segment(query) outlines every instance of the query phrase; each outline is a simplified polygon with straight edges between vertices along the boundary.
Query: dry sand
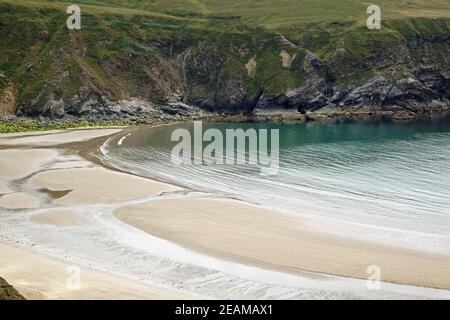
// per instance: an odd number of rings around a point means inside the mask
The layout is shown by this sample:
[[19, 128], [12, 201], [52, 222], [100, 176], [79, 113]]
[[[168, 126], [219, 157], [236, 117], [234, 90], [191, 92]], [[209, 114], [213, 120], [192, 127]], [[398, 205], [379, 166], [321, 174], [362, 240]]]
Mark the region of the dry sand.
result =
[[[56, 160], [61, 150], [55, 149], [37, 149], [19, 148], [23, 145], [44, 146], [71, 143], [99, 137], [105, 137], [120, 131], [119, 129], [97, 129], [99, 130], [54, 131], [49, 134], [42, 133], [21, 135], [0, 135], [0, 144], [14, 146], [14, 149], [0, 149], [0, 195], [0, 207], [11, 209], [37, 207], [40, 199], [35, 198], [35, 194], [41, 187], [53, 191], [72, 191], [58, 201], [62, 203], [84, 203], [129, 200], [168, 190], [176, 190], [176, 187], [100, 168], [65, 169], [72, 166], [96, 166], [85, 161], [71, 161], [51, 164]], [[24, 296], [29, 299], [183, 299], [188, 297], [177, 292], [156, 287], [134, 283], [101, 273], [86, 270], [82, 272], [82, 285], [80, 290], [69, 290], [66, 285], [68, 277], [67, 269], [68, 265], [54, 261], [48, 258], [6, 245], [0, 244], [0, 274]], [[63, 227], [87, 222], [72, 214], [70, 210], [58, 209], [50, 209], [32, 217], [32, 222]], [[13, 192], [8, 185], [20, 182], [20, 192]], [[40, 171], [31, 183], [25, 178]], [[52, 171], [41, 171], [49, 164]]]
[[17, 179], [25, 177], [38, 170], [41, 166], [54, 158], [57, 154], [56, 150], [38, 149], [14, 149], [10, 150], [0, 150], [0, 177], [8, 179]]
[[7, 182], [3, 181], [0, 180], [0, 195], [2, 195], [7, 194], [12, 192], [12, 190], [7, 186]]
[[74, 274], [69, 265], [51, 260], [45, 257], [0, 244], [0, 273], [5, 280], [14, 287], [27, 299], [147, 299], [183, 299], [190, 298], [181, 294], [170, 290], [157, 287], [139, 284], [101, 273], [87, 270], [81, 270], [80, 276], [80, 288], [73, 288], [70, 284], [70, 276]]
[[0, 208], [9, 209], [25, 209], [38, 208], [40, 204], [39, 199], [31, 195], [24, 193], [19, 192], [17, 193], [12, 193], [4, 195], [0, 199]]
[[100, 129], [89, 129], [77, 130], [57, 131], [53, 131], [49, 134], [44, 132], [40, 133], [24, 134], [0, 135], [0, 145], [11, 146], [25, 145], [40, 146], [48, 146], [65, 144], [69, 143], [86, 141], [95, 138], [108, 136], [123, 131], [119, 128], [104, 128]]
[[241, 260], [294, 270], [302, 270], [355, 278], [367, 279], [367, 268], [374, 264], [381, 268], [383, 281], [401, 284], [450, 289], [450, 257], [423, 253], [372, 244], [310, 231], [306, 227], [305, 221], [299, 218], [234, 201], [224, 200], [158, 200], [118, 210], [116, 215], [119, 219], [151, 234], [177, 243], [181, 245], [205, 251], [211, 254], [222, 255]]
[[37, 188], [46, 188], [53, 191], [74, 190], [66, 196], [55, 201], [56, 204], [72, 205], [77, 204], [111, 203], [120, 202], [151, 196], [162, 192], [178, 190], [179, 188], [166, 184], [138, 177], [123, 173], [113, 171], [100, 167], [95, 168], [66, 169], [50, 171], [39, 173], [30, 179], [30, 184]]
[[54, 225], [59, 227], [76, 226], [89, 224], [88, 220], [75, 214], [74, 212], [68, 209], [49, 209], [37, 214], [33, 215], [31, 219], [32, 222], [40, 224]]

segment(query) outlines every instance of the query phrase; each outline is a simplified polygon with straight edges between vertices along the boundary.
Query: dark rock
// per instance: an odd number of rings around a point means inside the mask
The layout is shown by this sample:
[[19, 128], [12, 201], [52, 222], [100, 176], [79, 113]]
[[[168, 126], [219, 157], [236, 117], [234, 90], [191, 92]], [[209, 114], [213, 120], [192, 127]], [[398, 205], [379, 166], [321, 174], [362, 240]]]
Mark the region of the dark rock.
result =
[[64, 106], [65, 106], [63, 99], [56, 100], [50, 99], [47, 103], [42, 110], [42, 114], [49, 117], [53, 118], [55, 117], [60, 118], [64, 116], [65, 112]]
[[256, 106], [263, 92], [262, 88], [258, 91], [254, 93], [250, 92], [247, 92], [244, 88], [242, 79], [226, 79], [219, 83], [219, 86], [216, 94], [215, 103], [215, 108], [219, 110], [233, 113], [244, 112], [251, 112]]
[[0, 300], [25, 300], [23, 296], [14, 288], [10, 285], [2, 278], [0, 276]]
[[98, 89], [90, 87], [82, 87], [79, 91], [69, 102], [69, 107], [67, 110], [67, 112], [72, 114], [79, 115], [98, 112], [98, 110], [105, 106], [104, 100]]

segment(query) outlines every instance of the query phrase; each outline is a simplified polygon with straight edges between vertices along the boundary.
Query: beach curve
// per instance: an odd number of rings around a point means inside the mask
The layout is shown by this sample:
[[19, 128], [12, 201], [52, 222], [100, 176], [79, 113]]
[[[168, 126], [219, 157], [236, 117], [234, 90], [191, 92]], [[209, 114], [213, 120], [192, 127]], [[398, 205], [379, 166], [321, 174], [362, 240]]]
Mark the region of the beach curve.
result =
[[[217, 256], [225, 260], [238, 257], [239, 263], [247, 263], [284, 271], [303, 270], [347, 277], [365, 279], [368, 262], [383, 265], [383, 279], [389, 282], [445, 289], [450, 289], [447, 267], [449, 263], [448, 257], [432, 255], [386, 247], [371, 247], [363, 243], [346, 239], [339, 239], [306, 230], [300, 220], [291, 221], [292, 217], [286, 217], [268, 210], [224, 199], [220, 200], [202, 199], [159, 199], [158, 195], [169, 192], [179, 197], [180, 188], [123, 173], [111, 171], [111, 175], [108, 179], [108, 169], [91, 163], [89, 168], [80, 167], [58, 169], [63, 162], [79, 164], [80, 159], [73, 156], [67, 149], [58, 147], [59, 141], [50, 147], [47, 140], [46, 147], [56, 148], [58, 161], [53, 163], [46, 158], [43, 165], [38, 168], [27, 168], [24, 173], [32, 178], [21, 185], [26, 190], [21, 190], [38, 196], [43, 203], [76, 208], [78, 214], [82, 213], [84, 207], [93, 206], [99, 208], [117, 197], [117, 193], [111, 193], [109, 198], [104, 194], [110, 177], [114, 181], [113, 188], [119, 188], [119, 181], [127, 181], [130, 186], [138, 182], [143, 185], [148, 184], [148, 189], [143, 194], [141, 187], [136, 193], [130, 188], [124, 188], [123, 197], [119, 201], [130, 201], [119, 208], [111, 207], [109, 212], [116, 212], [115, 216], [128, 224], [159, 238], [168, 240], [193, 250]], [[53, 224], [57, 227], [66, 226], [68, 220], [71, 224], [77, 218], [71, 215], [65, 220], [42, 211], [32, 212], [29, 217], [42, 215], [40, 219], [35, 217], [35, 224]], [[61, 197], [51, 198], [38, 193], [43, 189], [48, 189], [53, 192], [71, 191]], [[89, 201], [83, 200], [82, 196], [75, 194], [87, 188], [91, 197]], [[2, 177], [5, 188], [11, 188], [10, 180], [16, 181], [10, 177]], [[89, 181], [95, 180], [104, 182], [89, 190]], [[81, 140], [68, 141], [76, 144], [87, 140], [85, 131]], [[13, 275], [9, 275], [9, 281], [13, 284], [20, 282]], [[41, 246], [45, 246], [43, 239], [33, 239]], [[273, 250], [266, 250], [272, 237], [276, 242], [270, 244]], [[217, 210], [219, 201], [226, 202], [221, 209]], [[85, 177], [77, 175], [80, 171], [89, 172]], [[55, 186], [54, 173], [60, 175]], [[12, 241], [3, 235], [2, 242]], [[76, 176], [81, 180], [76, 183], [72, 179]], [[360, 263], [354, 266], [353, 259], [357, 259]], [[268, 251], [277, 253], [271, 257]], [[418, 264], [412, 270], [408, 267]], [[257, 236], [250, 239], [249, 234]], [[23, 175], [16, 178], [23, 179]], [[365, 260], [358, 259], [365, 256]]]

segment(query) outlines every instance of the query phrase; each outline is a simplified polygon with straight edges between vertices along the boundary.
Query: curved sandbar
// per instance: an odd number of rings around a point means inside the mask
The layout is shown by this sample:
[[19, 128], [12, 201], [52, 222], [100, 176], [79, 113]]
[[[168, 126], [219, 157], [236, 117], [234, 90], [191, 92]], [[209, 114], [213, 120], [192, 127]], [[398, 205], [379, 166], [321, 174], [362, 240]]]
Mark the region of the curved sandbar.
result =
[[373, 265], [380, 266], [382, 281], [400, 284], [446, 289], [450, 289], [450, 257], [372, 244], [312, 231], [308, 229], [306, 220], [300, 218], [235, 201], [225, 200], [176, 200], [172, 199], [151, 201], [143, 204], [120, 209], [114, 214], [121, 220], [152, 235], [212, 254], [220, 255], [248, 262], [263, 264], [278, 268], [316, 272], [354, 278], [368, 279], [367, 268]]

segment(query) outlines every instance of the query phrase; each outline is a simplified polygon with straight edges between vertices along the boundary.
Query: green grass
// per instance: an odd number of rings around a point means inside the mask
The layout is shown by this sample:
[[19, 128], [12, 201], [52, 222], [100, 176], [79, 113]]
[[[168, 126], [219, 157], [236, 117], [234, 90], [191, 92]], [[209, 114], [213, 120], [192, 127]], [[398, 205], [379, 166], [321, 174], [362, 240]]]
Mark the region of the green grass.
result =
[[82, 128], [97, 127], [108, 127], [125, 126], [129, 126], [129, 123], [119, 122], [104, 122], [96, 121], [98, 122], [86, 121], [71, 122], [51, 121], [41, 122], [37, 120], [28, 119], [19, 120], [11, 121], [0, 120], [0, 133], [10, 133], [23, 132], [44, 131], [54, 130], [71, 129]]
[[364, 22], [367, 17], [366, 10], [370, 3], [375, 3], [381, 7], [384, 18], [395, 19], [406, 17], [450, 17], [450, 4], [448, 0], [378, 0], [374, 2], [355, 0], [107, 0], [67, 0], [61, 1], [43, 0], [35, 2], [50, 2], [56, 4], [63, 2], [70, 3], [76, 3], [94, 6], [99, 10], [109, 10], [113, 8], [124, 13], [131, 9], [182, 17], [225, 17], [240, 16], [247, 24], [258, 25], [274, 28], [282, 28], [314, 21], [357, 21]]
[[[56, 99], [72, 99], [87, 82], [96, 88], [111, 101], [133, 97], [147, 99], [154, 103], [163, 102], [181, 80], [175, 65], [180, 56], [190, 52], [191, 57], [196, 57], [200, 66], [192, 70], [187, 66], [187, 77], [192, 80], [190, 90], [199, 99], [214, 100], [218, 80], [241, 79], [250, 95], [257, 95], [263, 86], [266, 95], [277, 95], [302, 84], [305, 79], [303, 68], [305, 55], [310, 51], [317, 55], [327, 67], [320, 71], [344, 87], [379, 73], [375, 66], [381, 55], [397, 57], [400, 46], [408, 51], [414, 62], [420, 62], [425, 55], [441, 66], [448, 65], [448, 43], [441, 39], [448, 39], [450, 10], [448, 0], [378, 0], [377, 4], [381, 6], [384, 21], [382, 30], [371, 32], [365, 26], [367, 2], [359, 0], [137, 0], [21, 0], [0, 0], [0, 89], [14, 85], [17, 104], [31, 115], [39, 115], [49, 98]], [[64, 27], [67, 16], [65, 11], [69, 3], [80, 3], [82, 12], [82, 31], [69, 31]], [[280, 50], [288, 50], [291, 56], [297, 54], [290, 70], [281, 65]], [[299, 47], [290, 50], [273, 39], [280, 33]], [[248, 75], [245, 65], [253, 56], [257, 57], [256, 74]], [[400, 61], [395, 61], [400, 76], [402, 68], [408, 68]], [[223, 65], [216, 69], [218, 55], [223, 61]], [[347, 55], [341, 59], [335, 53], [344, 51]], [[201, 63], [211, 64], [203, 71]], [[418, 46], [413, 44], [419, 38], [422, 44]]]

